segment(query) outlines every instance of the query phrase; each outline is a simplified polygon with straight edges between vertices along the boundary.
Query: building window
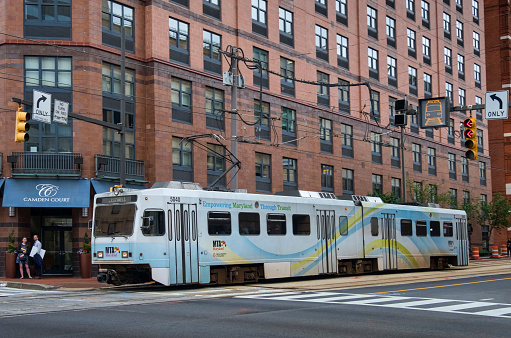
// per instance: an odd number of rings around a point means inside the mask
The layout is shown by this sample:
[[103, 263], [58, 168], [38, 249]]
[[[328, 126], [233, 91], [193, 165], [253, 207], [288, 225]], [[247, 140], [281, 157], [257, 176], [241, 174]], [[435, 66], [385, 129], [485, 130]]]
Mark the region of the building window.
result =
[[469, 168], [468, 161], [466, 157], [462, 156], [461, 159], [462, 178], [462, 180], [464, 183], [468, 183], [469, 181]]
[[381, 114], [380, 113], [380, 93], [376, 91], [372, 90], [370, 94], [371, 96], [371, 119], [374, 121], [380, 121]]
[[430, 6], [428, 2], [423, 0], [421, 2], [421, 8], [422, 26], [423, 26], [428, 29], [430, 28]]
[[[480, 121], [482, 121], [482, 111], [483, 110], [479, 109], [477, 110], [476, 111], [476, 119]], [[482, 105], [482, 98], [478, 96], [475, 96], [475, 104], [478, 105]]]
[[409, 90], [410, 94], [417, 96], [417, 69], [413, 67], [409, 66], [408, 68], [409, 78]]
[[192, 150], [192, 143], [184, 140], [184, 139], [176, 137], [172, 137], [172, 150], [173, 172], [173, 180], [178, 181], [185, 181], [189, 182], [193, 181]]
[[477, 24], [479, 24], [479, 2], [475, 0], [472, 0], [472, 8], [473, 22]]
[[451, 153], [448, 153], [448, 163], [449, 177], [451, 180], [455, 180], [457, 179], [456, 170], [456, 155]]
[[271, 155], [257, 152], [255, 154], [255, 164], [256, 186], [256, 191], [271, 192]]
[[[71, 0], [24, 0], [25, 11], [24, 20], [24, 38], [67, 39], [71, 40], [72, 14]], [[103, 8], [105, 5], [106, 1], [103, 1]], [[112, 2], [108, 1], [109, 5]]]
[[327, 0], [315, 0], [315, 12], [327, 17], [328, 15]]
[[401, 179], [397, 178], [391, 178], [391, 187], [392, 191], [391, 192], [397, 199], [399, 202], [401, 199]]
[[320, 118], [320, 137], [321, 151], [324, 152], [329, 153], [333, 153], [332, 131], [332, 121], [328, 119], [322, 118]]
[[373, 194], [382, 194], [383, 192], [382, 175], [374, 174], [372, 174], [372, 189]]
[[453, 85], [451, 83], [447, 82], [446, 83], [445, 87], [446, 89], [446, 97], [448, 97], [452, 105], [453, 101]]
[[422, 182], [418, 182], [417, 181], [413, 182], [413, 189], [412, 187], [414, 197], [413, 197], [415, 202], [417, 202], [422, 199], [421, 193], [423, 189], [423, 185]]
[[255, 132], [256, 138], [261, 139], [270, 140], [271, 136], [270, 135], [269, 120], [270, 122], [270, 105], [266, 102], [262, 102], [262, 106], [260, 100], [255, 100], [254, 103]]
[[295, 84], [294, 80], [295, 76], [295, 64], [292, 60], [282, 57], [280, 59], [280, 65], [281, 87], [281, 93], [295, 97]]
[[484, 148], [483, 141], [483, 132], [481, 129], [477, 129], [476, 131], [477, 141], [477, 146], [478, 152], [483, 153]]
[[481, 194], [480, 197], [480, 201], [482, 204], [486, 204], [487, 202], [487, 195], [485, 194]]
[[253, 47], [253, 59], [259, 61], [257, 64], [258, 65], [257, 69], [254, 69], [253, 76], [253, 82], [255, 86], [261, 86], [266, 89], [270, 88], [269, 87], [268, 66], [268, 60], [269, 56], [267, 51], [260, 49], [256, 47]]
[[340, 79], [338, 81], [339, 85], [340, 84], [338, 88], [339, 106], [339, 111], [343, 113], [350, 114], [350, 83], [347, 81]]
[[474, 53], [476, 56], [480, 56], [480, 37], [479, 33], [478, 33], [474, 31], [473, 34], [473, 43]]
[[466, 91], [464, 89], [460, 88], [459, 89], [459, 105], [461, 106], [465, 106], [466, 104]]
[[[225, 147], [221, 145], [217, 144], [213, 144], [207, 143], [207, 182], [210, 187], [224, 172], [226, 167], [225, 162]], [[216, 185], [226, 187], [226, 176], [219, 180]]]
[[415, 58], [416, 58], [416, 32], [410, 29], [407, 29], [407, 37], [408, 55]]
[[411, 19], [411, 20], [415, 20], [415, 0], [406, 0], [407, 17]]
[[169, 1], [185, 7], [188, 8], [189, 6], [189, 0], [171, 0]]
[[349, 39], [341, 35], [337, 34], [337, 60], [338, 66], [349, 70], [349, 51], [348, 47], [349, 45]]
[[324, 191], [329, 192], [333, 192], [334, 190], [333, 181], [334, 183], [333, 170], [334, 170], [333, 166], [321, 164], [321, 190]]
[[410, 131], [415, 134], [419, 134], [418, 117], [417, 115], [411, 115], [410, 118]]
[[279, 22], [280, 42], [289, 46], [294, 47], [294, 41], [293, 18], [293, 13], [285, 9], [279, 7]]
[[377, 24], [377, 10], [369, 6], [367, 8], [367, 17], [368, 35], [376, 39], [378, 38], [377, 29], [378, 25]]
[[296, 111], [282, 106], [281, 120], [282, 118], [282, 133], [283, 143], [287, 145], [291, 145], [296, 146]]
[[382, 164], [382, 149], [381, 134], [373, 132], [371, 132], [371, 145], [372, 161], [373, 163]]
[[463, 46], [464, 37], [463, 34], [463, 24], [462, 22], [457, 20], [456, 23], [456, 31], [457, 41], [458, 45]]
[[425, 64], [430, 65], [431, 65], [431, 40], [428, 38], [423, 36], [422, 39], [423, 44], [422, 48], [423, 54], [423, 60]]
[[369, 76], [374, 79], [379, 80], [379, 76], [378, 55], [378, 51], [374, 49], [369, 47], [368, 50], [368, 60], [369, 72]]
[[429, 175], [437, 176], [436, 175], [436, 149], [434, 148], [429, 148], [428, 146], [428, 171]]
[[[32, 101], [34, 89], [43, 91], [52, 94], [52, 98], [58, 99], [70, 103], [69, 111], [72, 111], [72, 57], [25, 56], [24, 61], [24, 75], [25, 81], [24, 85], [25, 99]], [[73, 134], [72, 119], [68, 119], [68, 125], [53, 122], [51, 125], [33, 120], [30, 121], [30, 128], [28, 132], [29, 140], [24, 143], [24, 149], [28, 152], [73, 152]], [[31, 113], [34, 109], [29, 107], [28, 112]]]
[[481, 69], [480, 65], [476, 64], [474, 64], [474, 71], [475, 87], [481, 89]]
[[386, 28], [387, 44], [392, 47], [396, 48], [396, 23], [395, 19], [392, 18], [387, 16], [386, 19]]
[[316, 53], [316, 57], [325, 61], [328, 62], [328, 30], [316, 24], [315, 29], [315, 35]]
[[450, 193], [451, 201], [451, 208], [456, 209], [457, 207], [457, 189], [455, 189], [451, 188], [449, 192]]
[[252, 29], [253, 33], [262, 35], [266, 37], [267, 35], [267, 0], [252, 0]]
[[391, 166], [396, 168], [400, 168], [400, 140], [397, 138], [391, 137], [390, 140], [391, 160]]
[[336, 21], [346, 26], [348, 25], [347, 12], [347, 0], [336, 0]]
[[460, 12], [461, 13], [463, 13], [463, 0], [456, 0], [456, 10]]
[[[125, 44], [126, 51], [134, 52], [134, 12], [133, 8], [124, 5], [113, 1], [103, 0], [102, 3], [102, 40], [103, 44], [121, 49], [121, 33], [122, 35], [121, 27], [124, 26]], [[61, 2], [61, 0], [57, 0], [57, 2]], [[49, 0], [44, 0], [44, 2]]]
[[172, 119], [181, 122], [192, 123], [191, 95], [192, 87], [192, 82], [173, 77], [171, 81], [171, 89], [172, 111]]
[[205, 90], [206, 94], [206, 127], [219, 130], [225, 130], [224, 113], [224, 91], [214, 88], [206, 86]]
[[391, 56], [387, 56], [387, 65], [388, 79], [388, 83], [390, 86], [397, 87], [397, 68], [396, 63], [397, 65], [397, 60]]
[[204, 66], [204, 70], [218, 74], [222, 74], [222, 68], [221, 55], [219, 51], [221, 48], [221, 36], [209, 31], [205, 30], [203, 32], [203, 44]]
[[286, 189], [286, 186], [291, 187], [296, 190], [297, 184], [297, 160], [295, 159], [283, 157], [283, 179], [284, 189]]
[[[102, 70], [102, 89], [104, 93], [106, 93], [122, 95], [121, 78], [121, 67], [119, 66], [104, 62], [103, 61]], [[129, 97], [134, 97], [134, 90], [135, 74], [134, 70], [129, 69], [125, 69], [125, 95]]]
[[221, 20], [221, 7], [220, 0], [203, 0], [203, 14], [212, 17], [216, 19]]
[[412, 143], [413, 161], [413, 168], [415, 172], [422, 172], [422, 168], [421, 151], [421, 146], [420, 144]]
[[463, 204], [469, 204], [470, 202], [470, 192], [468, 191], [463, 191]]
[[444, 47], [444, 55], [445, 67], [445, 71], [450, 74], [452, 74], [452, 50], [446, 47]]
[[318, 71], [317, 72], [317, 82], [319, 83], [317, 86], [317, 104], [323, 106], [328, 107], [330, 106], [329, 89], [328, 85], [329, 83], [329, 75], [325, 73]]
[[465, 80], [465, 64], [464, 60], [465, 60], [463, 55], [458, 54], [457, 57], [458, 79]]
[[424, 94], [425, 98], [428, 98], [432, 96], [432, 78], [430, 74], [424, 73], [424, 77], [423, 75], [424, 81]]
[[454, 119], [450, 118], [449, 120], [448, 131], [448, 143], [451, 144], [455, 144], [454, 137]]
[[394, 124], [395, 120], [395, 113], [396, 115], [395, 108], [395, 103], [397, 99], [389, 96], [389, 122], [392, 124]]
[[343, 157], [346, 157], [353, 158], [353, 127], [350, 125], [344, 124], [341, 124], [341, 133], [342, 149], [342, 153]]
[[[120, 139], [118, 135], [118, 131], [107, 127], [103, 127], [103, 154], [109, 156], [120, 157], [121, 147]], [[126, 112], [125, 118], [127, 127], [125, 133], [125, 157], [131, 159], [135, 159], [135, 139], [134, 116], [133, 112]], [[103, 111], [103, 121], [116, 124], [120, 124], [121, 120], [121, 114], [120, 110], [106, 109], [104, 106]]]
[[443, 19], [444, 37], [451, 39], [451, 16], [448, 14], [444, 12], [443, 15]]
[[189, 24], [178, 20], [173, 18], [169, 18], [169, 35], [170, 57], [171, 60], [179, 62], [186, 64], [189, 64]]
[[347, 169], [343, 168], [342, 171], [342, 176], [343, 194], [347, 194], [351, 195], [354, 194], [354, 171], [350, 169]]
[[484, 162], [479, 162], [479, 166], [480, 184], [482, 186], [486, 186], [486, 163]]

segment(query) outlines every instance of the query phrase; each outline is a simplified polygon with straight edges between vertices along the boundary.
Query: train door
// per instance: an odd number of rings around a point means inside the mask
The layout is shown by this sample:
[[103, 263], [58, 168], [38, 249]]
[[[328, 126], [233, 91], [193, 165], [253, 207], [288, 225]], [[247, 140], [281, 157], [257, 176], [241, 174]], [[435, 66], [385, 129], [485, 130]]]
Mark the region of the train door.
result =
[[171, 204], [169, 211], [172, 215], [174, 235], [173, 241], [169, 242], [171, 246], [170, 251], [174, 249], [175, 267], [171, 267], [171, 273], [175, 273], [175, 279], [177, 284], [192, 283], [198, 283], [199, 278], [198, 267], [198, 243], [197, 220], [197, 209], [196, 204]]
[[336, 250], [335, 225], [335, 210], [316, 210], [316, 216], [318, 236], [320, 244], [320, 253], [317, 258], [320, 260], [319, 269], [320, 274], [337, 273], [336, 255], [335, 248]]
[[383, 254], [383, 270], [392, 270], [397, 269], [397, 254], [396, 229], [396, 220], [394, 214], [383, 214], [382, 224]]
[[456, 231], [456, 235], [458, 251], [458, 265], [468, 265], [468, 235], [467, 222], [466, 218], [455, 218]]

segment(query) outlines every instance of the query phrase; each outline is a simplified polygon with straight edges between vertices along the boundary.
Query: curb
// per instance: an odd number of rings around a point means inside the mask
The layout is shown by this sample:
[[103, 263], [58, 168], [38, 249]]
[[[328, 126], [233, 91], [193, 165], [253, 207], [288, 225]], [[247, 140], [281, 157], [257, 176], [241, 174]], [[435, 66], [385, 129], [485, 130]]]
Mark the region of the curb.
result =
[[5, 286], [5, 287], [22, 289], [31, 290], [38, 290], [42, 291], [55, 290], [56, 288], [55, 286], [51, 285], [28, 283], [17, 282], [3, 281], [5, 282], [0, 282], [0, 286]]

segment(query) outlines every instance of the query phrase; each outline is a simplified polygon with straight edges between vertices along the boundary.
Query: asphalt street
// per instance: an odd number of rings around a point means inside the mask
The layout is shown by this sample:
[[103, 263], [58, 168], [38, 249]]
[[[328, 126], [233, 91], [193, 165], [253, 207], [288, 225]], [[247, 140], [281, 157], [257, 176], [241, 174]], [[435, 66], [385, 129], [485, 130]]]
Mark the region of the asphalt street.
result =
[[137, 337], [151, 335], [170, 337], [183, 337], [239, 335], [254, 337], [268, 336], [277, 337], [308, 337], [320, 335], [324, 337], [378, 336], [383, 337], [409, 336], [458, 337], [478, 336], [489, 337], [507, 337], [511, 323], [511, 274], [500, 275], [473, 276], [419, 283], [406, 283], [397, 285], [315, 290], [310, 291], [259, 287], [198, 288], [194, 289], [165, 288], [101, 292], [21, 291], [5, 294], [5, 290], [0, 289], [0, 336], [11, 337], [19, 334], [20, 327], [27, 332], [33, 332], [42, 337], [89, 337], [94, 334], [117, 337]]

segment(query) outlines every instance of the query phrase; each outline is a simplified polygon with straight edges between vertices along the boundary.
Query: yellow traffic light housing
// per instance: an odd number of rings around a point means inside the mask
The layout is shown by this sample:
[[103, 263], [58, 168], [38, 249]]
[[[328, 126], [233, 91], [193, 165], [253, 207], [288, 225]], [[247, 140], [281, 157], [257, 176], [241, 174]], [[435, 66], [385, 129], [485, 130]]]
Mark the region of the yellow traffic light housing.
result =
[[29, 140], [29, 136], [26, 131], [29, 131], [30, 127], [29, 123], [25, 122], [30, 120], [30, 113], [24, 112], [21, 111], [21, 107], [19, 107], [17, 112], [16, 113], [15, 137], [15, 142], [24, 142]]
[[477, 138], [476, 119], [471, 117], [466, 119], [463, 123], [465, 129], [464, 133], [465, 139], [465, 147], [467, 148], [466, 155], [467, 160], [478, 160]]

